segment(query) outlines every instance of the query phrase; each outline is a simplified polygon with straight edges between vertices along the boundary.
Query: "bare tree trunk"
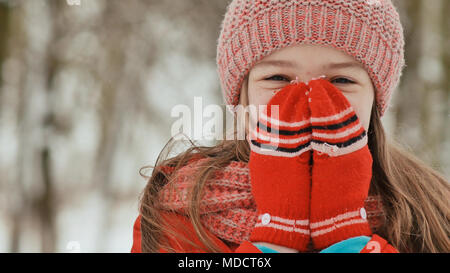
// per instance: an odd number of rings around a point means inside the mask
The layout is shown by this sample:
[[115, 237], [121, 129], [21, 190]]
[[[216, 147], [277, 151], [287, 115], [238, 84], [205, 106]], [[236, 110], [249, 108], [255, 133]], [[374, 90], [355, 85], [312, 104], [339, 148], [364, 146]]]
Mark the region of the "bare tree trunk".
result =
[[440, 169], [440, 156], [442, 152], [441, 148], [443, 144], [441, 137], [445, 128], [445, 120], [442, 120], [442, 113], [446, 111], [441, 106], [441, 102], [444, 97], [444, 91], [442, 83], [444, 80], [443, 45], [444, 39], [441, 34], [443, 30], [441, 22], [443, 17], [448, 15], [443, 14], [443, 0], [435, 0], [431, 6], [428, 0], [422, 2], [423, 19], [422, 24], [424, 36], [422, 41], [423, 45], [422, 57], [420, 70], [424, 86], [421, 97], [421, 111], [422, 121], [421, 119], [422, 143], [421, 152], [435, 168]]
[[[0, 1], [0, 74], [3, 70], [2, 65], [6, 55], [7, 47], [7, 43], [3, 41], [8, 41], [9, 31], [9, 8], [6, 3], [1, 3]], [[2, 86], [2, 78], [0, 75], [0, 87]], [[0, 100], [1, 100], [1, 90], [2, 92], [1, 87], [0, 90]], [[0, 101], [0, 105], [1, 105], [1, 101]]]
[[[23, 206], [18, 207], [14, 217], [17, 230], [13, 231], [12, 251], [17, 252], [18, 248], [16, 235], [22, 236], [24, 231], [40, 238], [41, 252], [54, 252], [56, 244], [55, 211], [53, 188], [53, 182], [51, 178], [51, 161], [49, 132], [52, 125], [50, 117], [51, 113], [49, 101], [48, 70], [48, 43], [52, 37], [47, 36], [48, 40], [34, 41], [30, 31], [39, 31], [51, 34], [51, 7], [40, 5], [33, 1], [23, 3], [17, 7], [17, 12], [28, 20], [36, 22], [37, 19], [39, 23], [38, 29], [30, 29], [30, 26], [24, 25], [21, 34], [26, 46], [19, 52], [25, 65], [20, 97], [19, 120], [19, 137], [18, 178], [21, 189]], [[31, 223], [32, 226], [25, 227], [24, 223]], [[41, 22], [41, 17], [50, 20]]]
[[395, 129], [393, 135], [398, 137], [398, 140], [407, 143], [414, 143], [415, 139], [411, 139], [410, 135], [416, 136], [417, 140], [419, 138], [418, 134], [412, 134], [411, 129], [415, 127], [415, 123], [419, 118], [419, 113], [410, 110], [413, 109], [418, 109], [418, 97], [420, 93], [421, 87], [419, 83], [419, 73], [418, 69], [419, 65], [419, 58], [421, 51], [421, 41], [423, 37], [421, 29], [417, 27], [422, 20], [420, 9], [422, 0], [404, 0], [397, 3], [402, 6], [404, 11], [404, 21], [405, 29], [408, 30], [405, 34], [406, 45], [405, 54], [407, 66], [404, 72], [402, 80], [402, 84], [395, 96]]
[[55, 214], [56, 210], [54, 200], [53, 185], [53, 181], [51, 175], [51, 153], [48, 145], [45, 145], [41, 152], [41, 160], [42, 166], [41, 166], [43, 177], [44, 191], [37, 201], [38, 201], [37, 209], [39, 214], [41, 225], [42, 247], [41, 246], [42, 252], [54, 252], [56, 248], [56, 236], [57, 234], [55, 224]]
[[443, 5], [442, 12], [443, 16], [441, 17], [442, 33], [443, 41], [442, 39], [443, 53], [443, 64], [444, 70], [442, 84], [442, 89], [444, 92], [443, 105], [444, 103], [444, 110], [442, 114], [443, 124], [442, 133], [439, 142], [445, 147], [442, 150], [440, 161], [444, 164], [444, 171], [448, 178], [450, 178], [450, 128], [449, 124], [450, 116], [450, 50], [448, 50], [450, 47], [450, 17], [447, 15], [450, 14], [450, 1], [446, 0]]
[[[19, 100], [16, 112], [18, 123], [18, 143], [16, 176], [17, 181], [10, 181], [16, 185], [12, 194], [15, 197], [10, 205], [10, 217], [12, 221], [12, 225], [10, 238], [11, 238], [9, 248], [11, 252], [15, 253], [20, 251], [20, 238], [24, 230], [24, 218], [29, 215], [30, 207], [24, 179], [25, 173], [27, 172], [25, 151], [28, 151], [25, 147], [30, 134], [29, 129], [24, 123], [26, 119], [27, 97], [25, 94], [25, 73], [23, 72], [19, 75], [20, 79], [17, 87], [17, 91]], [[23, 10], [17, 7], [12, 9], [9, 18], [10, 22], [11, 34], [8, 41], [8, 49], [13, 58], [17, 58], [21, 63], [25, 63], [24, 56], [24, 51], [26, 50], [23, 25], [20, 18], [23, 18]]]
[[114, 203], [114, 196], [111, 184], [113, 178], [112, 173], [123, 122], [123, 116], [127, 111], [127, 102], [132, 94], [126, 94], [128, 90], [124, 90], [124, 85], [123, 81], [126, 81], [125, 60], [125, 54], [126, 48], [122, 48], [124, 43], [120, 43], [119, 39], [128, 40], [127, 36], [132, 33], [131, 29], [123, 32], [119, 35], [115, 32], [109, 26], [120, 22], [120, 17], [115, 19], [115, 22], [111, 21], [111, 15], [117, 13], [117, 2], [112, 2], [105, 10], [103, 14], [105, 28], [109, 31], [108, 42], [115, 45], [105, 49], [110, 57], [108, 61], [112, 69], [108, 71], [109, 75], [104, 75], [109, 81], [102, 84], [103, 88], [102, 93], [103, 102], [100, 113], [101, 117], [101, 138], [97, 153], [97, 157], [94, 177], [94, 181], [101, 197], [102, 203], [102, 217], [99, 236], [97, 238], [97, 247], [99, 251], [105, 251], [106, 242], [112, 221], [112, 213], [111, 208]]

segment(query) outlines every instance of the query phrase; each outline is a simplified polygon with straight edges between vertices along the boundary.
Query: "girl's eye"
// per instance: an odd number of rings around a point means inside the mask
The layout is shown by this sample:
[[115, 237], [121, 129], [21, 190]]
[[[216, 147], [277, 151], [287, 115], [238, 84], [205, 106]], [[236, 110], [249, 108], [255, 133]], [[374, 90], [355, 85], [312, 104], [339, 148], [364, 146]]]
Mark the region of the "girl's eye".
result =
[[273, 81], [288, 81], [290, 80], [285, 77], [280, 75], [276, 75], [269, 78], [264, 79], [266, 80]]
[[342, 78], [337, 78], [332, 80], [331, 82], [333, 83], [344, 84], [352, 84], [356, 83], [346, 78], [344, 78], [340, 77]]

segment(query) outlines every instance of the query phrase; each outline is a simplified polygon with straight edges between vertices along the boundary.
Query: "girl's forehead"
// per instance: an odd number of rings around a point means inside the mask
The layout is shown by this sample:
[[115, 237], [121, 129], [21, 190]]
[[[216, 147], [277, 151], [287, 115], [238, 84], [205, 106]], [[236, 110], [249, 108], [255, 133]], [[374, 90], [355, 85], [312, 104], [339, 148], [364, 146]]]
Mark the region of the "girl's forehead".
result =
[[363, 64], [359, 62], [351, 56], [340, 50], [331, 47], [316, 45], [302, 44], [304, 45], [296, 45], [280, 49], [265, 57], [258, 62], [252, 69], [257, 70], [276, 68], [291, 68], [300, 70], [310, 68], [332, 69], [335, 68], [343, 68], [364, 69]]

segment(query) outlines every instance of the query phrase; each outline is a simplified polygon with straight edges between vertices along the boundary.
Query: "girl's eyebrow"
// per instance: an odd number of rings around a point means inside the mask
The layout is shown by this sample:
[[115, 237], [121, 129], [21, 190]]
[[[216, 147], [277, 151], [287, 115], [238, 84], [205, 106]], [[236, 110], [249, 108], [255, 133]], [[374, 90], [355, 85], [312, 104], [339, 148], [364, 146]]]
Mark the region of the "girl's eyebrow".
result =
[[[295, 68], [299, 66], [295, 63], [290, 61], [284, 60], [267, 60], [259, 63], [254, 66], [254, 68], [258, 67], [259, 68], [271, 66], [272, 67]], [[330, 63], [324, 66], [324, 68], [329, 70], [332, 69], [353, 68], [357, 68], [364, 69], [363, 65], [359, 62], [351, 61], [352, 62], [334, 63]]]
[[289, 68], [294, 68], [298, 66], [293, 62], [285, 60], [268, 60], [260, 62], [254, 66], [254, 68], [258, 67], [259, 68], [270, 66]]
[[329, 69], [349, 68], [357, 68], [364, 69], [363, 65], [361, 63], [352, 61], [351, 62], [337, 63], [331, 63], [326, 66]]

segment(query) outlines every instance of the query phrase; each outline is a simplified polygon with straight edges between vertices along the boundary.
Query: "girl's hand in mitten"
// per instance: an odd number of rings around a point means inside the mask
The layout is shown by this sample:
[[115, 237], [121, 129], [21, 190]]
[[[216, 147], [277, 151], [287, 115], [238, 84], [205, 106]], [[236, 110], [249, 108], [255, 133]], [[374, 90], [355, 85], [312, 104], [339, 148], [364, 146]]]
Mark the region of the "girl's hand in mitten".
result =
[[309, 82], [309, 104], [311, 112], [313, 159], [312, 176], [310, 227], [312, 240], [316, 249], [323, 249], [338, 242], [354, 237], [372, 234], [367, 219], [367, 215], [363, 204], [368, 195], [372, 174], [372, 157], [367, 144], [367, 134], [349, 102], [339, 89], [326, 80], [320, 79]]
[[257, 207], [258, 221], [250, 237], [251, 242], [264, 242], [295, 249], [299, 251], [305, 251], [310, 240], [309, 223], [309, 202], [311, 177], [310, 162], [311, 155], [310, 146], [311, 134], [310, 117], [306, 93], [307, 89], [304, 82], [287, 86], [273, 97], [267, 106], [267, 111], [260, 113], [256, 130], [258, 134], [251, 132], [251, 151], [249, 163], [252, 191]]

